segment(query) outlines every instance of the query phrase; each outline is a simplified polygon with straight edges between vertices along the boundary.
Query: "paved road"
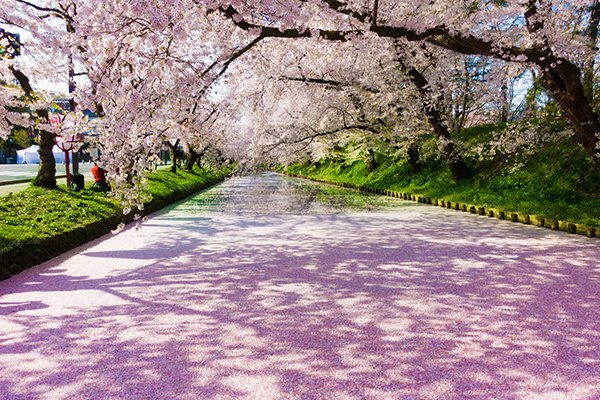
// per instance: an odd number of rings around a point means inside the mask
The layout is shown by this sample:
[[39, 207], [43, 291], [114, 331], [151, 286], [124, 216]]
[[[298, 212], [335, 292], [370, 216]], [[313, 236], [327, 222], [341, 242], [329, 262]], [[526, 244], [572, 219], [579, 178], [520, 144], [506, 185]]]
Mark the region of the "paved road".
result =
[[103, 238], [0, 283], [0, 399], [555, 399], [600, 399], [600, 241], [394, 199], [343, 194], [341, 189], [323, 189], [302, 181], [269, 175], [234, 179], [150, 219], [141, 230], [131, 228], [118, 235]]

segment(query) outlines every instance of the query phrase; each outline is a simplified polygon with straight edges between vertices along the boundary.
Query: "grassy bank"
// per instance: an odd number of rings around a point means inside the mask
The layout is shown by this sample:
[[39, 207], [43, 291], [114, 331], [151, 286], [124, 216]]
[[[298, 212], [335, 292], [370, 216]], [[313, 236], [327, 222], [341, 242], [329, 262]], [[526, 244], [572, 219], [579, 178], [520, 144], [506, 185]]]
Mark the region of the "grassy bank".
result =
[[[600, 228], [600, 172], [593, 168], [591, 161], [585, 157], [582, 150], [570, 139], [566, 138], [544, 147], [534, 152], [508, 157], [502, 155], [483, 161], [467, 156], [466, 160], [473, 172], [473, 178], [459, 182], [454, 182], [446, 165], [437, 157], [432, 156], [424, 158], [421, 172], [413, 174], [405, 158], [376, 154], [377, 167], [371, 173], [367, 169], [366, 163], [360, 160], [346, 161], [339, 158], [335, 160], [322, 160], [318, 163], [291, 164], [287, 169], [288, 173], [324, 180], [362, 185], [401, 192], [417, 194], [434, 198], [535, 215], [552, 220], [561, 220]], [[464, 139], [476, 142], [490, 132], [483, 129], [466, 131]]]
[[[13, 195], [0, 197], [0, 279], [4, 279], [25, 269], [108, 233], [125, 220], [119, 202], [106, 194], [86, 190], [79, 192], [74, 192], [63, 186], [56, 190], [49, 190], [33, 187]], [[149, 189], [154, 199], [146, 205], [145, 213], [150, 213], [190, 195], [223, 179], [228, 171], [208, 171], [196, 169], [192, 172], [182, 171], [174, 174], [167, 170], [159, 170], [149, 176]]]

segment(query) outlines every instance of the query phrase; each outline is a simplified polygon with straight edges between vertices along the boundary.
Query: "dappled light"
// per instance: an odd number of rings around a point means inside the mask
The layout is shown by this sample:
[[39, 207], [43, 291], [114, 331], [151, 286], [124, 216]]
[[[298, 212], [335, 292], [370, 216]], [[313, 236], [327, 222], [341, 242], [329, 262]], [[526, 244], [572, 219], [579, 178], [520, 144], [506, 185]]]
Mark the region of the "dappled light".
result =
[[365, 195], [337, 188], [322, 188], [303, 181], [269, 175], [234, 179], [154, 216], [140, 230], [128, 229], [118, 235], [103, 238], [0, 283], [0, 399], [143, 399], [199, 399], [583, 399], [600, 397], [600, 269], [597, 240], [389, 198]]

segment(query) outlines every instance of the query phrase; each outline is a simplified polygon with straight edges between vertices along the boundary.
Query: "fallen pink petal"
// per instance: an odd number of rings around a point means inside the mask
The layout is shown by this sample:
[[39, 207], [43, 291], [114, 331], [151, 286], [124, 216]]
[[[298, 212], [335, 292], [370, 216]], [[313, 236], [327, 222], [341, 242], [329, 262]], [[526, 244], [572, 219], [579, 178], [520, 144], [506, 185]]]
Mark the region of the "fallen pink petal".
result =
[[[289, 195], [300, 182], [272, 175], [234, 179], [151, 217], [139, 231], [132, 227], [119, 234], [104, 237], [0, 283], [0, 399], [457, 399], [594, 399], [600, 396], [600, 269], [597, 240], [395, 199], [372, 211], [344, 210], [315, 205], [303, 210], [285, 207], [303, 202]], [[282, 190], [291, 199], [289, 204], [281, 201]]]

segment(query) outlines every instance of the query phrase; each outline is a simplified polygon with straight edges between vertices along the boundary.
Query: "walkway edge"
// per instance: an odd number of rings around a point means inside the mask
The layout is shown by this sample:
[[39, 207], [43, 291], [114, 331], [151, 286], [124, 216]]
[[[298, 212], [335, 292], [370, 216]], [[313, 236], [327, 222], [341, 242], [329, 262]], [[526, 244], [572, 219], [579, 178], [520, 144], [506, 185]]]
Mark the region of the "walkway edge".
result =
[[[27, 179], [23, 179], [8, 181], [0, 182], [0, 186], [6, 186], [18, 184], [27, 183], [31, 182], [36, 178], [25, 178]], [[57, 175], [55, 178], [57, 179], [66, 178], [66, 175]]]
[[576, 224], [568, 221], [547, 219], [536, 215], [532, 215], [520, 212], [514, 212], [493, 208], [458, 202], [454, 202], [442, 199], [436, 199], [416, 194], [399, 192], [385, 189], [362, 185], [304, 176], [284, 171], [282, 173], [288, 176], [320, 182], [353, 189], [366, 192], [389, 196], [422, 203], [480, 215], [498, 219], [502, 219], [514, 222], [532, 225], [542, 228], [561, 231], [573, 234], [583, 235], [592, 238], [600, 238], [600, 229], [581, 224]]

